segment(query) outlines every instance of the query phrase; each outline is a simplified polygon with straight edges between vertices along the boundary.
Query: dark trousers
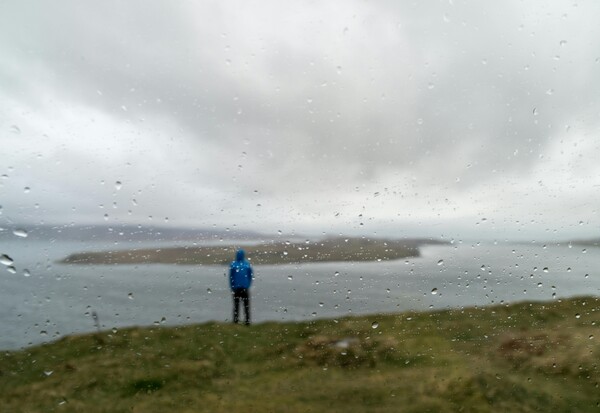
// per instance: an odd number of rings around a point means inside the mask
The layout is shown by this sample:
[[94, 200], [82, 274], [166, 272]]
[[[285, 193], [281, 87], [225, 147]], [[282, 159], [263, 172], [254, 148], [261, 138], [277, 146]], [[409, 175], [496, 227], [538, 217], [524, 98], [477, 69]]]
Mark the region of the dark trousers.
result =
[[234, 302], [233, 305], [233, 322], [238, 324], [239, 318], [239, 303], [241, 298], [243, 303], [245, 315], [245, 324], [248, 325], [250, 324], [250, 300], [249, 293], [248, 289], [242, 288], [234, 289], [232, 292]]

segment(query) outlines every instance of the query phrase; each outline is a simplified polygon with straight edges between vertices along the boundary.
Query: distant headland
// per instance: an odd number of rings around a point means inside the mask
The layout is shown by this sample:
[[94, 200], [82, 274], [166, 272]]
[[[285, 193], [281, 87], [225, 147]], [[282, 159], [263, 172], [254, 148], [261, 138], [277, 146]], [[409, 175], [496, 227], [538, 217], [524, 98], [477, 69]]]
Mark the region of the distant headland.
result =
[[[420, 256], [419, 247], [423, 245], [441, 245], [447, 242], [430, 239], [401, 239], [397, 240], [365, 238], [330, 238], [318, 241], [286, 242], [265, 242], [254, 245], [243, 245], [251, 262], [258, 265], [290, 264], [299, 263], [353, 261], [385, 261]], [[98, 265], [154, 263], [161, 264], [198, 265], [223, 265], [229, 263], [239, 245], [232, 243], [227, 245], [153, 248], [74, 253], [58, 262], [65, 264], [91, 264]]]

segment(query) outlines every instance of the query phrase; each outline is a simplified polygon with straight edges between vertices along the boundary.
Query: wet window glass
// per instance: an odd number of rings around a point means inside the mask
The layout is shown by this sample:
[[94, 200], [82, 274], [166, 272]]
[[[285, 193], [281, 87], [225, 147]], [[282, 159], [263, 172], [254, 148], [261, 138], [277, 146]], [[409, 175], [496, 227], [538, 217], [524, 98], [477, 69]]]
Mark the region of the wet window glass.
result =
[[593, 2], [491, 2], [448, 0], [435, 2], [75, 2], [4, 2], [0, 3], [0, 406], [7, 411], [288, 411], [599, 411], [600, 254], [600, 136], [600, 5]]

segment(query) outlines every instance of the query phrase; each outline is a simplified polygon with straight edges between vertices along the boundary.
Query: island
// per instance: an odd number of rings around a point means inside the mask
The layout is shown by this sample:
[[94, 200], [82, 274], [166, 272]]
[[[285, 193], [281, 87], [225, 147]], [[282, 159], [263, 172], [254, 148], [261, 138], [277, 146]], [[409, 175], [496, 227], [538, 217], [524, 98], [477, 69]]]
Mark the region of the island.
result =
[[74, 253], [58, 262], [65, 264], [92, 264], [96, 265], [156, 263], [162, 264], [197, 265], [226, 265], [234, 258], [236, 250], [241, 247], [246, 250], [248, 258], [254, 264], [263, 265], [305, 263], [316, 262], [362, 261], [385, 261], [420, 256], [419, 247], [425, 245], [436, 245], [447, 244], [447, 242], [433, 239], [389, 239], [367, 238], [341, 238], [337, 237], [315, 241], [269, 242], [242, 246], [234, 244], [211, 246], [194, 246], [103, 251]]

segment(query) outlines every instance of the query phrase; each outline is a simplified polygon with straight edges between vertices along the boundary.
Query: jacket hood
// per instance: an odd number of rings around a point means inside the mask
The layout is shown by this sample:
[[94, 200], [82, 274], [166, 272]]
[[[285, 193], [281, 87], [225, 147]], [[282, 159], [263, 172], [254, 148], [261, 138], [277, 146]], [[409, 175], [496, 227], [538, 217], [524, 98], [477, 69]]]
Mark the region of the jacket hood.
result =
[[245, 258], [245, 251], [243, 249], [239, 249], [236, 254], [236, 261], [243, 261]]

